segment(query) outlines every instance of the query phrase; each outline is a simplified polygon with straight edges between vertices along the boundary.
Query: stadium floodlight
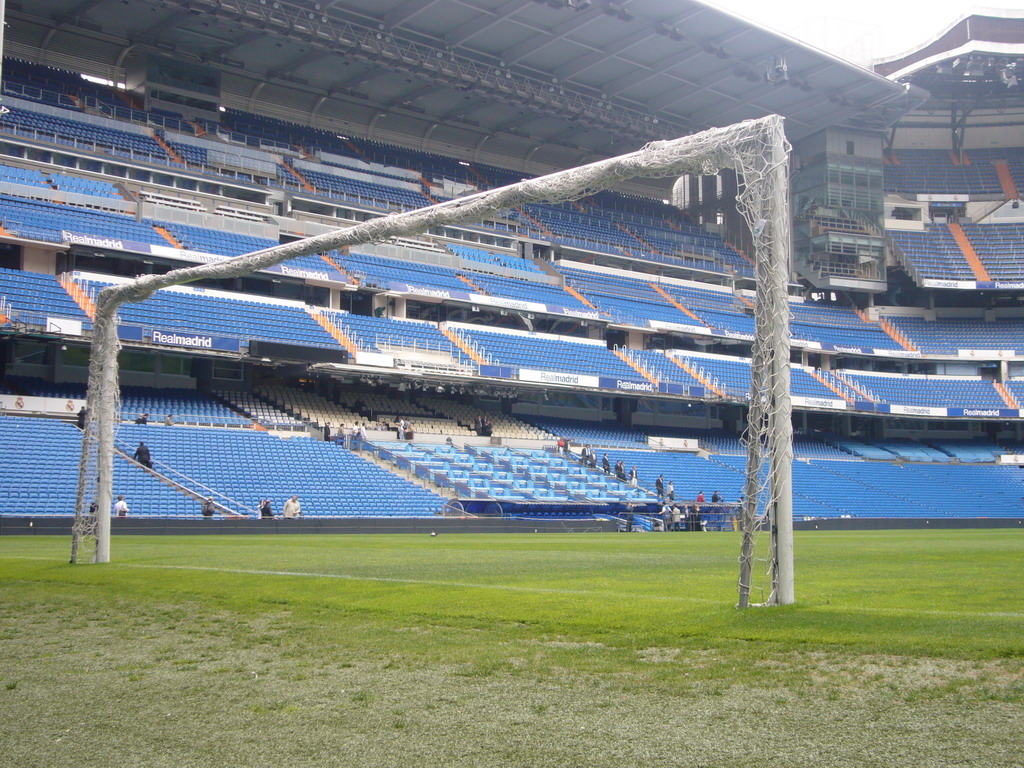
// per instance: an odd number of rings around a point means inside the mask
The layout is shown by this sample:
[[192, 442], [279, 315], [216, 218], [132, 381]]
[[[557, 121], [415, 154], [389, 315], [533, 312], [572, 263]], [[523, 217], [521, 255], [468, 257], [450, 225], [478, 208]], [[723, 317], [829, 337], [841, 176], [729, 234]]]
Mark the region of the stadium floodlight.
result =
[[[627, 179], [712, 175], [724, 169], [735, 170], [738, 182], [737, 209], [751, 231], [756, 276], [755, 335], [752, 352], [748, 426], [744, 438], [749, 452], [741, 518], [742, 541], [739, 584], [739, 606], [750, 605], [754, 563], [763, 560], [769, 583], [762, 604], [793, 603], [792, 492], [792, 434], [789, 383], [789, 313], [787, 291], [790, 269], [789, 144], [785, 137], [782, 117], [773, 115], [670, 140], [654, 141], [635, 152], [407, 212], [373, 219], [342, 229], [219, 262], [181, 268], [162, 274], [149, 274], [102, 290], [96, 299], [87, 406], [72, 548], [72, 561], [108, 562], [110, 558], [110, 513], [113, 495], [113, 460], [118, 400], [118, 308], [125, 302], [143, 302], [159, 289], [207, 278], [220, 279], [244, 276], [300, 256], [420, 234], [439, 226], [481, 221], [497, 212], [532, 203], [561, 203], [594, 194]], [[769, 554], [759, 558], [755, 544], [762, 530], [771, 531]]]

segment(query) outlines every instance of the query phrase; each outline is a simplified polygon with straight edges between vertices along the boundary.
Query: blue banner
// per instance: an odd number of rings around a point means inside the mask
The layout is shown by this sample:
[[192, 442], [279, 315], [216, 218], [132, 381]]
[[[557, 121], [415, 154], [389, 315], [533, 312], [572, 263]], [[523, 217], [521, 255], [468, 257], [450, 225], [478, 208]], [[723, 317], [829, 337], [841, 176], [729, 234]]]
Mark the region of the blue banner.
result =
[[222, 351], [239, 352], [241, 348], [240, 339], [200, 334], [180, 333], [176, 331], [169, 331], [161, 329], [153, 329], [151, 336], [151, 341], [156, 344], [193, 349], [205, 349]]
[[1017, 409], [977, 407], [978, 408], [967, 408], [951, 407], [946, 410], [949, 417], [986, 418], [997, 418], [1001, 419], [1020, 418], [1022, 412]]
[[132, 326], [118, 325], [118, 338], [123, 340], [134, 341], [143, 341], [143, 329], [139, 326]]
[[626, 392], [651, 393], [658, 391], [654, 384], [649, 381], [643, 380], [634, 380], [606, 377], [599, 377], [599, 387], [605, 389], [612, 389]]
[[516, 377], [516, 369], [509, 366], [479, 365], [479, 375], [486, 377], [494, 378], [511, 379]]
[[151, 245], [112, 237], [107, 237], [63, 230], [61, 231], [63, 242], [74, 245], [83, 245], [96, 248], [104, 248], [113, 250], [130, 251], [146, 254], [151, 254]]

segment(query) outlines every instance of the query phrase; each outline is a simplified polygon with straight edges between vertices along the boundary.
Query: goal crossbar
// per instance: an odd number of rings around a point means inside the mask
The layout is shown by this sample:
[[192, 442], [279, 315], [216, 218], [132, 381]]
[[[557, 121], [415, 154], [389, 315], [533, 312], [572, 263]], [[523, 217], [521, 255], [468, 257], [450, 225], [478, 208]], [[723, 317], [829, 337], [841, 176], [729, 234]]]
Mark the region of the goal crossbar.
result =
[[[789, 148], [781, 116], [773, 115], [670, 140], [651, 142], [635, 152], [410, 211], [377, 218], [349, 227], [214, 263], [179, 268], [161, 275], [147, 275], [101, 290], [96, 301], [87, 401], [87, 417], [81, 460], [72, 550], [74, 562], [84, 540], [93, 541], [92, 563], [110, 561], [110, 512], [113, 496], [113, 460], [118, 398], [118, 308], [125, 302], [143, 302], [159, 289], [204, 279], [240, 277], [298, 257], [420, 234], [438, 226], [481, 221], [493, 213], [532, 203], [557, 203], [585, 197], [628, 179], [715, 174], [724, 169], [735, 169], [739, 183], [737, 206], [753, 235], [758, 300], [757, 337], [754, 346], [750, 403], [751, 422], [758, 420], [760, 436], [751, 445], [751, 453], [765, 451], [774, 462], [776, 451], [782, 463], [768, 470], [773, 479], [770, 503], [773, 526], [773, 571], [790, 585], [771, 589], [777, 602], [792, 602], [791, 492], [787, 490], [791, 468], [791, 446], [777, 451], [787, 439], [791, 442], [788, 369], [789, 359], [788, 316], [786, 301], [790, 254], [788, 196]], [[759, 487], [748, 479], [743, 516], [749, 532], [759, 527]], [[741, 563], [740, 604], [745, 606], [744, 591], [748, 578]], [[775, 540], [788, 527], [790, 542], [780, 545]]]

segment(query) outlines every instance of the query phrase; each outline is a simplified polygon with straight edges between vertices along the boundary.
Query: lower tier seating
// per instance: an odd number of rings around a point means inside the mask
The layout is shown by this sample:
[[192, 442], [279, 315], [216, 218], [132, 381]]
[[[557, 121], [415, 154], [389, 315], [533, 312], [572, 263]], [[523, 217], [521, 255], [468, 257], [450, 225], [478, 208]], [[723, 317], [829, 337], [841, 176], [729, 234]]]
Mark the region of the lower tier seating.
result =
[[[392, 474], [337, 445], [301, 438], [284, 440], [263, 432], [201, 428], [168, 429], [149, 425], [122, 425], [117, 433], [118, 446], [131, 453], [141, 440], [149, 446], [156, 468], [167, 467], [253, 509], [260, 498], [270, 498], [277, 515], [290, 495], [298, 495], [306, 517], [432, 517], [444, 504], [438, 496]], [[74, 513], [81, 434], [75, 426], [55, 420], [10, 417], [0, 419], [0, 443], [5, 459], [0, 470], [0, 508], [7, 514], [70, 515]], [[160, 517], [200, 517], [199, 504], [131, 463], [121, 459], [115, 460], [114, 494], [125, 494], [133, 516]]]

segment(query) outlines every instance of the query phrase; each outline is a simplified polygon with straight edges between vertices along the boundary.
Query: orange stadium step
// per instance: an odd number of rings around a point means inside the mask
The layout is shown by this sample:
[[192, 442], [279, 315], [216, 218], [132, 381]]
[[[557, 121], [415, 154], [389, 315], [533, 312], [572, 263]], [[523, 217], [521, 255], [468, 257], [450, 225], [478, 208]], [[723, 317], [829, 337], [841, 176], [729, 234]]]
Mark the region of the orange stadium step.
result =
[[993, 386], [996, 391], [1010, 409], [1019, 409], [1020, 405], [1012, 393], [1007, 389], [1003, 383], [994, 381]]
[[654, 376], [641, 365], [626, 354], [620, 348], [616, 348], [612, 350], [615, 355], [638, 373], [645, 379], [657, 387], [659, 383], [658, 379]]
[[321, 312], [315, 308], [307, 306], [306, 310], [310, 316], [342, 346], [348, 351], [350, 355], [354, 358], [360, 350], [358, 346], [339, 328], [326, 316]]
[[278, 164], [287, 171], [300, 182], [305, 190], [312, 193], [315, 193], [315, 188], [310, 184], [306, 178], [301, 175], [298, 171], [289, 164], [285, 162], [282, 162]]
[[666, 355], [667, 359], [675, 364], [686, 372], [703, 386], [720, 397], [725, 398], [726, 394], [724, 390], [715, 385], [712, 381], [688, 364], [681, 360], [671, 355]]
[[361, 282], [354, 276], [341, 264], [327, 254], [320, 254], [321, 258], [328, 264], [345, 276], [350, 283], [358, 286]]
[[575, 288], [567, 284], [563, 285], [564, 290], [585, 305], [593, 309], [600, 311], [594, 304]]
[[812, 368], [805, 368], [806, 372], [824, 386], [846, 402], [851, 405], [855, 404], [855, 399], [842, 391], [832, 383]]
[[854, 307], [854, 311], [861, 320], [868, 324], [876, 325], [904, 349], [908, 351], [918, 351], [916, 346], [901, 332], [894, 326], [884, 318], [879, 318], [877, 323], [871, 320], [863, 311], [858, 308]]
[[993, 163], [1004, 194], [1004, 199], [1009, 200], [1016, 200], [1020, 198], [1020, 194], [1010, 168], [1006, 160], [994, 160]]
[[484, 295], [488, 295], [488, 292], [474, 282], [472, 279], [465, 275], [456, 273], [455, 276], [469, 287], [476, 293]]
[[958, 245], [965, 259], [975, 275], [976, 279], [980, 281], [990, 281], [991, 279], [985, 267], [976, 253], [966, 234], [959, 223], [949, 222], [947, 226]]
[[151, 131], [152, 138], [156, 141], [172, 160], [177, 163], [184, 166], [186, 163], [182, 157], [171, 147], [168, 145], [156, 131]]
[[92, 319], [95, 319], [96, 311], [96, 306], [94, 301], [86, 292], [79, 283], [66, 273], [60, 276], [59, 281], [62, 286], [69, 295], [78, 305], [86, 315]]
[[449, 329], [445, 324], [439, 326], [440, 331], [454, 344], [475, 362], [479, 365], [483, 365], [487, 364], [485, 359], [461, 337]]
[[666, 301], [697, 322], [702, 325], [710, 327], [705, 321], [682, 304], [670, 295], [655, 283], [649, 283], [649, 286], [662, 296]]
[[159, 233], [172, 246], [177, 249], [183, 249], [183, 245], [167, 230], [161, 226], [153, 224], [153, 229]]

